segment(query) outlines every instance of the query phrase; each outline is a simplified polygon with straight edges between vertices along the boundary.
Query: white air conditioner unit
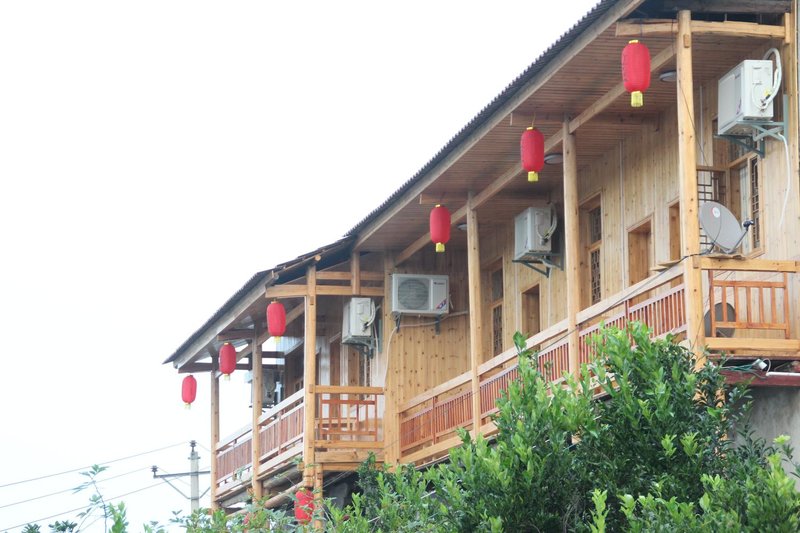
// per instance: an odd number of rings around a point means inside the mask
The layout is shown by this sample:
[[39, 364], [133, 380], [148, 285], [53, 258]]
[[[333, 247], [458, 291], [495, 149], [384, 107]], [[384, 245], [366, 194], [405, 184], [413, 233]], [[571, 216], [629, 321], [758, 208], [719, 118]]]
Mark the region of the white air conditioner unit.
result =
[[392, 274], [392, 313], [434, 316], [446, 314], [449, 309], [449, 297], [448, 276], [441, 275]]
[[530, 207], [515, 217], [514, 260], [529, 261], [534, 260], [552, 252], [553, 235], [557, 226], [557, 215], [553, 206], [545, 207]]
[[344, 344], [349, 344], [370, 345], [372, 340], [372, 325], [375, 319], [375, 305], [371, 298], [366, 298], [354, 297], [345, 302], [343, 312], [342, 338], [341, 342]]
[[745, 60], [721, 78], [718, 83], [718, 134], [725, 135], [750, 134], [752, 131], [747, 122], [764, 122], [772, 119], [773, 115], [772, 93], [774, 89], [773, 84], [773, 62], [769, 60]]

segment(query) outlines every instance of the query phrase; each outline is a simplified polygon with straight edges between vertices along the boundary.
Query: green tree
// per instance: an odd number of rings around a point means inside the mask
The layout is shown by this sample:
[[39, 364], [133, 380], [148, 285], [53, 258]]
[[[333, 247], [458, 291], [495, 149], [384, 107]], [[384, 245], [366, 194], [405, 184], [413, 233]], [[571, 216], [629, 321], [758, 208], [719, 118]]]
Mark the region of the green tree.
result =
[[[776, 459], [761, 442], [748, 438], [736, 448], [731, 439], [748, 405], [745, 386], [726, 387], [718, 366], [708, 362], [698, 365], [692, 352], [667, 339], [652, 340], [646, 327], [633, 323], [625, 330], [606, 328], [592, 341], [597, 359], [583, 368], [578, 379], [569, 376], [553, 384], [538, 369], [537, 356], [524, 349], [524, 337], [514, 336], [520, 352], [519, 377], [498, 400], [495, 421], [499, 431], [491, 442], [462, 433], [463, 445], [451, 451], [450, 461], [415, 477], [403, 474], [390, 484], [384, 471], [367, 475], [385, 481], [367, 486], [351, 508], [331, 515], [329, 529], [336, 531], [369, 531], [365, 525], [390, 524], [398, 530], [413, 529], [392, 521], [408, 516], [429, 526], [412, 526], [423, 531], [693, 531], [743, 527], [790, 531], [797, 521], [797, 493]], [[414, 510], [400, 506], [410, 497]], [[759, 494], [759, 503], [754, 503], [748, 494]], [[427, 490], [424, 501], [419, 491]]]

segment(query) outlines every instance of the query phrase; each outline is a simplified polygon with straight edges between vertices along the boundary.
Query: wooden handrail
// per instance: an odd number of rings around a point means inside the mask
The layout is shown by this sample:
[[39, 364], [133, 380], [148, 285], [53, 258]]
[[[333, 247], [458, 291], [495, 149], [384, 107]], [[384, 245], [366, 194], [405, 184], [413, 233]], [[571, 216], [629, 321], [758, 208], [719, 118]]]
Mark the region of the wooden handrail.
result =
[[380, 395], [384, 394], [384, 389], [380, 387], [352, 386], [324, 386], [316, 385], [314, 389], [315, 394], [375, 394]]
[[[547, 341], [563, 333], [567, 330], [567, 321], [563, 320], [547, 328], [534, 335], [526, 340], [526, 347], [531, 348]], [[516, 347], [512, 347], [478, 366], [478, 374], [480, 375], [517, 357], [518, 353]]]
[[303, 399], [304, 393], [304, 389], [300, 389], [300, 390], [291, 395], [262, 414], [259, 418], [259, 425], [263, 424], [263, 423], [276, 415], [280, 412], [298, 401]]
[[727, 258], [695, 257], [695, 266], [704, 270], [752, 271], [757, 272], [779, 272], [796, 273], [800, 272], [800, 261], [760, 259], [741, 259]]
[[461, 374], [414, 397], [403, 404], [399, 408], [399, 412], [403, 412], [432, 398], [471, 381], [471, 371], [466, 372]]

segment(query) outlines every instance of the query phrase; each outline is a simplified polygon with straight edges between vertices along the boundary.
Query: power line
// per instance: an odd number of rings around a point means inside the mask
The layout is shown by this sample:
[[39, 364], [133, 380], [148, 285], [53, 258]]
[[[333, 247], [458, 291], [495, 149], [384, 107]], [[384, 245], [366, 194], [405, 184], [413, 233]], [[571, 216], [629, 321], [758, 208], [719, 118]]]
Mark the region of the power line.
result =
[[[60, 472], [41, 476], [0, 485], [0, 488], [4, 488], [24, 483], [45, 479], [79, 471], [91, 468], [94, 464]], [[161, 451], [183, 444], [185, 443], [183, 441], [171, 445], [144, 452], [139, 453], [132, 455], [95, 464], [100, 465], [104, 465], [122, 461]]]
[[[8, 527], [0, 528], [0, 530], [5, 531], [25, 526], [26, 525], [36, 523], [47, 520], [67, 514], [87, 509], [85, 504], [79, 507], [48, 516], [26, 521], [16, 525]], [[161, 483], [155, 484], [140, 488], [120, 495], [104, 499], [108, 502], [110, 502], [142, 491], [161, 486]]]
[[[52, 496], [62, 494], [69, 492], [76, 492], [76, 487], [71, 487], [60, 491], [54, 492], [7, 504], [0, 505], [0, 509], [14, 506], [46, 498]], [[138, 472], [149, 470], [149, 467], [141, 467], [131, 471], [104, 479], [98, 479], [97, 482], [99, 483], [116, 479]]]

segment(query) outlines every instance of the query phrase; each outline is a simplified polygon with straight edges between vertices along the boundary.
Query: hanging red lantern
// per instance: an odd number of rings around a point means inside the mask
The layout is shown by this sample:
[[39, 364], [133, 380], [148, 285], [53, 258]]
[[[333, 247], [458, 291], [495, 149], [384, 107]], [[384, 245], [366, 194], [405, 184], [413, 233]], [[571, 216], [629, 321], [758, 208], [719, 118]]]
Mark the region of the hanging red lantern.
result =
[[544, 162], [544, 137], [541, 131], [534, 127], [529, 127], [522, 135], [520, 143], [520, 148], [522, 164], [523, 169], [528, 171], [528, 182], [534, 182], [538, 181], [538, 173], [543, 168]]
[[649, 88], [651, 72], [651, 62], [649, 50], [645, 45], [636, 40], [631, 40], [625, 47], [622, 52], [622, 69], [623, 83], [626, 90], [631, 93], [631, 107], [643, 107], [643, 92]]
[[451, 219], [451, 215], [448, 208], [438, 204], [431, 210], [429, 223], [431, 239], [435, 244], [435, 248], [436, 252], [445, 252], [445, 244], [450, 240]]
[[229, 379], [230, 374], [234, 372], [236, 365], [236, 352], [235, 347], [231, 344], [226, 342], [221, 346], [219, 353], [219, 370], [225, 375], [225, 379]]
[[313, 494], [310, 490], [304, 488], [296, 492], [295, 497], [295, 501], [294, 514], [296, 519], [300, 524], [305, 525], [309, 523], [312, 519], [315, 508]]
[[193, 375], [188, 375], [183, 379], [182, 386], [182, 399], [187, 409], [191, 407], [191, 404], [195, 401], [196, 397], [197, 387], [197, 382]]
[[284, 335], [286, 328], [286, 314], [284, 306], [276, 300], [274, 300], [267, 306], [267, 322], [269, 335], [275, 337], [279, 337]]

